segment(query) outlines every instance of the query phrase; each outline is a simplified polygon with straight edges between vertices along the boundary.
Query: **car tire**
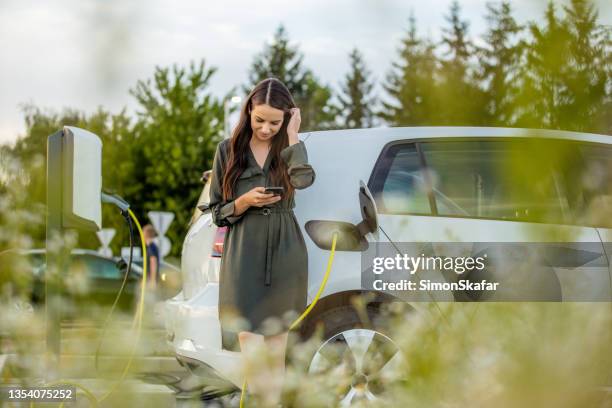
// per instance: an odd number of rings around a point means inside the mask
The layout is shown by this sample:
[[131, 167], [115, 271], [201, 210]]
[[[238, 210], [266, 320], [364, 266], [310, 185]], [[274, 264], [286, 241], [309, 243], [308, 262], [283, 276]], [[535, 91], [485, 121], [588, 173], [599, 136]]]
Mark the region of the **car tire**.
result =
[[[323, 374], [334, 367], [334, 375], [338, 381], [330, 385], [324, 405], [341, 406], [349, 406], [359, 401], [366, 402], [382, 399], [385, 389], [384, 384], [389, 381], [390, 373], [396, 373], [403, 359], [400, 349], [390, 337], [388, 324], [378, 304], [371, 304], [366, 307], [367, 317], [362, 318], [352, 305], [340, 305], [308, 318], [301, 330], [301, 339], [309, 341], [313, 347], [306, 347], [300, 362], [289, 362], [305, 376]], [[284, 400], [289, 401], [300, 398], [300, 389], [285, 392]], [[339, 366], [343, 366], [343, 378], [337, 376]], [[316, 342], [318, 334], [322, 334], [322, 341]], [[381, 373], [385, 375], [383, 380]]]
[[387, 334], [389, 331], [387, 326], [381, 315], [380, 308], [377, 304], [370, 304], [365, 307], [366, 315], [361, 317], [353, 305], [340, 305], [321, 312], [316, 315], [307, 317], [300, 333], [304, 340], [310, 338], [316, 331], [321, 326], [323, 338], [327, 338], [340, 332], [347, 329], [366, 328], [374, 328]]

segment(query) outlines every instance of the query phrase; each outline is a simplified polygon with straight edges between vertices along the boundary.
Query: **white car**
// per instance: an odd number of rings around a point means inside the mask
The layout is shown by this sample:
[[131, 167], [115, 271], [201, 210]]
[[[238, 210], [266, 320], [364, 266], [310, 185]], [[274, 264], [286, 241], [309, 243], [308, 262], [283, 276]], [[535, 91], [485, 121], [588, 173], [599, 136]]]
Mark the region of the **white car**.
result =
[[[581, 257], [582, 279], [576, 281], [575, 265], [560, 264], [548, 265], [545, 300], [612, 300], [610, 261], [612, 250], [612, 137], [570, 132], [502, 128], [422, 127], [418, 128], [385, 128], [313, 132], [300, 135], [307, 147], [310, 162], [317, 173], [315, 184], [297, 192], [295, 213], [307, 243], [309, 268], [309, 304], [319, 287], [329, 258], [330, 231], [341, 230], [344, 235], [338, 246], [330, 278], [321, 298], [301, 330], [307, 337], [319, 320], [325, 324], [325, 340], [312, 359], [311, 370], [322, 361], [327, 345], [343, 343], [352, 351], [365, 350], [371, 342], [394, 343], [375, 323], [380, 304], [402, 300], [417, 303], [423, 299], [419, 294], [403, 297], [392, 291], [375, 290], [370, 282], [371, 269], [362, 261], [367, 249], [382, 244], [416, 242], [518, 243], [559, 242], [553, 249], [565, 248], [563, 242], [589, 244], [588, 251], [577, 250]], [[222, 349], [218, 307], [218, 273], [223, 231], [219, 234], [208, 213], [198, 218], [189, 230], [183, 246], [183, 293], [168, 304], [168, 337], [179, 361], [203, 378], [220, 394], [240, 387], [243, 380], [239, 375], [240, 353]], [[365, 328], [350, 302], [352, 295], [372, 293], [373, 297], [367, 309], [374, 325]], [[341, 398], [347, 404], [357, 397], [376, 398], [375, 391], [362, 375], [364, 384], [352, 385]], [[448, 290], [435, 293], [439, 300], [464, 300], [470, 293]], [[541, 158], [564, 157], [564, 167]], [[446, 282], [449, 277], [439, 273], [431, 281]], [[357, 358], [364, 358], [363, 353], [355, 353]]]

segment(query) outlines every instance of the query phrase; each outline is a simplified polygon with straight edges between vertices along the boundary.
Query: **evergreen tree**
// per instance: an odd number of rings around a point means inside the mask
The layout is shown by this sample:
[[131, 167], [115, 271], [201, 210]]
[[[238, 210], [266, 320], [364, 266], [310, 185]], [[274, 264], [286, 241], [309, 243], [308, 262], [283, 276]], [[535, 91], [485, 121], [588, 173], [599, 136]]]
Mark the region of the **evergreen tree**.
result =
[[284, 83], [292, 94], [297, 105], [301, 111], [301, 131], [333, 128], [337, 111], [331, 104], [332, 93], [329, 87], [320, 84], [312, 71], [302, 66], [303, 56], [297, 48], [290, 45], [288, 35], [283, 25], [280, 25], [275, 33], [272, 43], [265, 45], [264, 50], [256, 56], [249, 73], [249, 84], [243, 88], [247, 94], [258, 82], [269, 77], [275, 77]]
[[360, 52], [355, 48], [349, 55], [350, 63], [350, 71], [345, 77], [344, 83], [341, 84], [342, 95], [338, 95], [340, 105], [341, 121], [344, 128], [362, 128], [371, 127], [373, 123], [373, 106], [375, 102], [375, 98], [371, 95], [374, 85], [374, 83], [368, 79], [370, 72], [367, 68], [362, 56]]
[[442, 43], [446, 48], [446, 58], [441, 61], [441, 67], [439, 72], [440, 82], [437, 103], [439, 108], [436, 120], [438, 124], [459, 125], [477, 125], [490, 122], [486, 113], [486, 105], [485, 94], [479, 87], [475, 72], [471, 65], [471, 61], [474, 51], [474, 46], [468, 38], [468, 23], [460, 18], [460, 6], [456, 0], [451, 4], [450, 13], [446, 18], [451, 27], [443, 29], [444, 34]]
[[480, 79], [484, 82], [487, 101], [486, 109], [491, 121], [491, 125], [500, 126], [510, 126], [514, 120], [515, 98], [518, 92], [517, 79], [521, 55], [523, 49], [521, 41], [516, 38], [522, 29], [512, 16], [511, 7], [508, 2], [503, 1], [496, 6], [491, 3], [487, 4], [488, 13], [486, 17], [489, 27], [484, 36], [486, 45], [479, 50], [481, 73]]
[[382, 111], [377, 114], [390, 125], [399, 126], [435, 124], [435, 117], [436, 107], [435, 96], [437, 60], [434, 54], [434, 45], [430, 42], [418, 38], [417, 33], [416, 21], [413, 14], [411, 14], [407, 33], [401, 44], [399, 51], [399, 62], [392, 62], [392, 70], [388, 73], [383, 87], [390, 97], [392, 101], [382, 101]]
[[563, 21], [557, 17], [554, 4], [549, 1], [545, 14], [544, 27], [540, 28], [536, 23], [529, 23], [529, 29], [531, 37], [526, 49], [526, 59], [521, 71], [521, 91], [518, 103], [519, 113], [518, 124], [527, 127], [538, 127], [558, 129], [562, 127], [561, 119], [563, 108], [571, 97], [565, 79], [570, 58], [570, 39], [569, 32]]
[[608, 81], [606, 87], [606, 94], [602, 105], [601, 110], [597, 116], [598, 132], [604, 133], [612, 136], [612, 84], [610, 83], [612, 79], [612, 29], [607, 29], [606, 38], [605, 42], [606, 46], [606, 51], [605, 64], [603, 68], [605, 70]]
[[563, 107], [561, 111], [562, 117], [560, 122], [564, 128], [586, 131], [605, 131], [605, 124], [601, 122], [607, 115], [608, 119], [612, 114], [609, 103], [606, 111], [606, 104], [612, 84], [612, 78], [609, 61], [610, 56], [606, 54], [606, 46], [610, 44], [610, 30], [597, 23], [598, 14], [593, 4], [587, 0], [571, 0], [569, 6], [564, 6], [566, 25], [570, 39], [569, 50], [570, 58], [566, 81], [569, 92], [572, 96]]
[[549, 3], [545, 15], [545, 25], [541, 28], [535, 23], [530, 23], [531, 40], [528, 45], [526, 63], [522, 72], [521, 114], [520, 123], [524, 125], [558, 129], [585, 131], [605, 131], [607, 126], [605, 122], [610, 115], [609, 90], [611, 85], [610, 76], [609, 37], [609, 31], [597, 23], [597, 12], [592, 4], [584, 0], [572, 0], [569, 6], [565, 7], [565, 15], [563, 19], [558, 17], [553, 2]]

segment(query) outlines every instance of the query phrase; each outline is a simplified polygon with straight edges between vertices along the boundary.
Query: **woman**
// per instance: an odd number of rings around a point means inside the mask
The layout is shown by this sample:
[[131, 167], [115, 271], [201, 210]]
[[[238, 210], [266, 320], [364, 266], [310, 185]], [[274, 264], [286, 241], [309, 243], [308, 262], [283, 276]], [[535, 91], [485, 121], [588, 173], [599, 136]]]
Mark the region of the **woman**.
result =
[[[262, 81], [251, 91], [241, 109], [240, 118], [231, 138], [220, 143], [215, 154], [210, 192], [210, 207], [215, 225], [229, 227], [225, 239], [220, 275], [219, 307], [223, 347], [231, 350], [235, 349], [237, 332], [239, 345], [245, 357], [258, 345], [266, 345], [274, 356], [280, 380], [275, 383], [264, 375], [267, 387], [274, 384], [267, 394], [276, 399], [280, 396], [284, 366], [288, 325], [306, 308], [307, 294], [307, 255], [305, 243], [293, 211], [295, 190], [309, 187], [315, 181], [315, 172], [308, 163], [305, 145], [298, 139], [300, 112], [286, 86], [278, 79], [270, 78]], [[247, 377], [249, 389], [254, 394], [260, 393], [254, 378]], [[282, 194], [265, 193], [265, 187], [283, 187]]]

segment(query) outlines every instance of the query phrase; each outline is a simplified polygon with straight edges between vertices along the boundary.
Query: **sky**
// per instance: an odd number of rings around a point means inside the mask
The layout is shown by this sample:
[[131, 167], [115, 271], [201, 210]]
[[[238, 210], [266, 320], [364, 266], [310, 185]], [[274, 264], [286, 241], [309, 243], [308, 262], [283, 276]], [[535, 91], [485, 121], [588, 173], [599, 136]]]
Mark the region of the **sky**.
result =
[[[132, 115], [137, 106], [129, 91], [139, 79], [151, 78], [156, 66], [185, 65], [203, 58], [208, 66], [216, 67], [217, 71], [210, 81], [210, 92], [219, 97], [246, 82], [249, 68], [253, 59], [271, 39], [279, 24], [285, 24], [292, 45], [297, 45], [304, 55], [304, 65], [312, 70], [319, 79], [336, 90], [349, 68], [348, 54], [355, 46], [361, 51], [375, 81], [383, 81], [397, 55], [400, 40], [405, 34], [410, 13], [414, 12], [420, 34], [439, 42], [451, 0], [416, 1], [412, 0], [226, 0], [222, 1], [192, 0], [46, 0], [0, 0], [0, 49], [3, 53], [0, 68], [0, 143], [11, 143], [25, 131], [23, 106], [30, 103], [49, 112], [68, 107], [91, 113], [100, 105], [114, 113], [124, 108]], [[460, 0], [463, 18], [469, 21], [469, 37], [476, 41], [485, 30], [486, 0]], [[516, 0], [511, 2], [519, 23], [541, 19], [547, 2], [535, 0]], [[612, 25], [612, 1], [597, 1], [601, 24]]]

